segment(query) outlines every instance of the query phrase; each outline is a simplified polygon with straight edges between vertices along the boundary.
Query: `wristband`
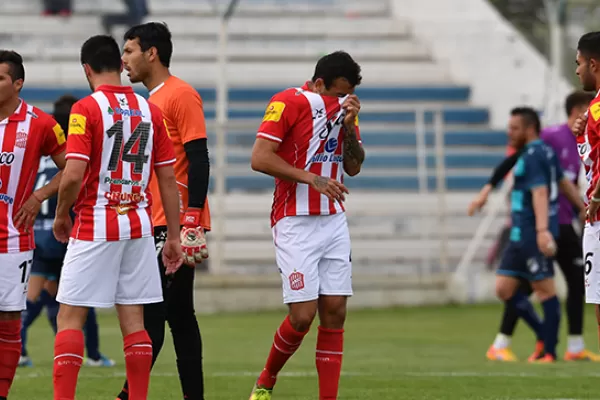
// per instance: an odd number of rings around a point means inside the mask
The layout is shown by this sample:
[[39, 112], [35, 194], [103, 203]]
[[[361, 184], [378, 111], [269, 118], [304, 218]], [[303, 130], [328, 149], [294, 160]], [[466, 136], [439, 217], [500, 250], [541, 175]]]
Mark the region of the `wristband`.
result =
[[595, 197], [591, 197], [591, 201], [596, 203], [600, 203], [600, 198]]
[[32, 192], [32, 196], [40, 203], [43, 203], [43, 200], [42, 200], [37, 196], [35, 192]]
[[189, 227], [198, 227], [200, 224], [200, 219], [201, 215], [200, 211], [189, 211], [189, 210], [185, 213], [184, 220], [184, 226]]

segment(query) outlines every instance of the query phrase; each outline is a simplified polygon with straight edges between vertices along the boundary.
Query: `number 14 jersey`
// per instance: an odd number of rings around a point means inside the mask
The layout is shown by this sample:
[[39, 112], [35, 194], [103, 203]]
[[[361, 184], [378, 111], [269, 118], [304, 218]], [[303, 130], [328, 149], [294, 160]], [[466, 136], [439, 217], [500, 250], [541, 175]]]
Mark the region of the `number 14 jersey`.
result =
[[77, 239], [91, 241], [112, 241], [134, 239], [152, 236], [153, 232], [151, 213], [152, 196], [148, 189], [148, 184], [156, 168], [175, 164], [174, 150], [165, 127], [161, 111], [142, 97], [134, 93], [131, 87], [101, 85], [91, 94], [78, 102], [72, 108], [69, 123], [66, 158], [81, 160], [88, 163], [81, 191], [74, 207], [76, 215], [72, 237]]

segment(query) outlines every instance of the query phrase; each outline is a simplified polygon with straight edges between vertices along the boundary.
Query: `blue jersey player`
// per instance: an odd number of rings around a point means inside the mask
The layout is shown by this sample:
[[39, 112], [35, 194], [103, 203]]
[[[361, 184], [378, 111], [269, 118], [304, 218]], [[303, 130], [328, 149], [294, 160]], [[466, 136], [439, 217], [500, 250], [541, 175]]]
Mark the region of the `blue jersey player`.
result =
[[[496, 291], [498, 297], [517, 309], [519, 314], [544, 342], [544, 350], [532, 361], [545, 363], [556, 361], [556, 348], [560, 317], [560, 306], [556, 293], [554, 281], [553, 258], [557, 250], [555, 239], [559, 235], [558, 201], [559, 190], [575, 203], [580, 199], [574, 184], [564, 175], [557, 157], [552, 149], [539, 139], [541, 127], [540, 120], [534, 109], [524, 107], [512, 109], [509, 127], [509, 140], [514, 148], [524, 148], [514, 168], [514, 183], [511, 195], [511, 223], [510, 240], [497, 272]], [[526, 295], [518, 290], [520, 279], [525, 279], [531, 282], [534, 291], [542, 304], [544, 312], [544, 322], [540, 321]]]
[[[44, 307], [46, 307], [48, 319], [55, 333], [57, 329], [56, 321], [59, 305], [56, 300], [57, 286], [67, 246], [56, 240], [52, 231], [52, 225], [54, 220], [57, 200], [56, 196], [43, 202], [34, 225], [36, 245], [27, 294], [27, 309], [23, 314], [21, 334], [22, 340], [21, 356], [19, 362], [19, 366], [31, 366], [32, 362], [27, 351], [27, 332], [29, 327], [39, 315]], [[99, 352], [99, 340], [98, 327], [94, 310], [90, 309], [85, 329], [86, 335], [87, 358], [85, 364], [91, 366], [114, 366], [114, 361], [108, 359]], [[71, 106], [78, 100], [71, 96], [63, 96], [54, 103], [54, 117], [66, 132]], [[50, 157], [41, 159], [36, 181], [35, 190], [47, 184], [59, 171]]]

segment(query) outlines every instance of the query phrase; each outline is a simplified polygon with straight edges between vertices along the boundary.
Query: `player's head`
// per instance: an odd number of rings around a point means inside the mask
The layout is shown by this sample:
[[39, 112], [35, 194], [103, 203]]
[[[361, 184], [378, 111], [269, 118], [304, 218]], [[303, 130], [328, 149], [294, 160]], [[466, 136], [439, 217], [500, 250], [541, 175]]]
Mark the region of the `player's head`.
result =
[[516, 149], [520, 149], [524, 147], [526, 143], [540, 136], [541, 124], [540, 119], [537, 113], [533, 108], [527, 107], [518, 107], [511, 110], [511, 115], [508, 129], [509, 145]]
[[19, 93], [23, 86], [25, 75], [22, 57], [17, 52], [6, 50], [0, 50], [0, 104], [20, 95]]
[[54, 118], [62, 128], [64, 132], [68, 132], [68, 125], [70, 112], [72, 107], [78, 100], [77, 98], [71, 95], [63, 95], [54, 102], [53, 116]]
[[114, 74], [119, 76], [122, 71], [122, 64], [120, 56], [120, 52], [118, 44], [112, 36], [104, 35], [97, 35], [88, 39], [83, 45], [81, 49], [80, 60], [91, 88], [94, 90], [95, 82], [97, 75]]
[[577, 66], [576, 72], [580, 80], [585, 91], [596, 91], [599, 89], [600, 79], [600, 32], [591, 32], [582, 36], [579, 41], [577, 49], [577, 56], [576, 60]]
[[576, 91], [567, 96], [565, 103], [565, 109], [568, 120], [569, 127], [571, 127], [574, 122], [578, 117], [586, 112], [591, 102], [595, 97], [593, 93], [581, 91]]
[[317, 63], [312, 80], [313, 86], [313, 90], [318, 94], [341, 97], [354, 93], [355, 87], [360, 85], [362, 79], [360, 66], [352, 58], [348, 53], [341, 51], [337, 51], [321, 58]]
[[129, 78], [132, 83], [141, 82], [146, 82], [151, 76], [155, 68], [169, 68], [173, 50], [171, 33], [165, 23], [150, 22], [130, 28], [124, 35], [125, 44], [124, 45], [122, 59], [124, 66], [128, 73]]

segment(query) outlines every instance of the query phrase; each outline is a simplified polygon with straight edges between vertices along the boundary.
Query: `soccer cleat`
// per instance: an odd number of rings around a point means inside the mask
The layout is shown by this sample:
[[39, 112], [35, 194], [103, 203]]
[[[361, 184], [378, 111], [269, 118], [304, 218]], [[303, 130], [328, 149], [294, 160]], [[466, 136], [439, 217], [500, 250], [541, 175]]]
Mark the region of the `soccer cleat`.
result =
[[485, 355], [488, 360], [497, 361], [512, 362], [517, 361], [517, 357], [509, 347], [503, 348], [495, 348], [492, 344]]
[[21, 367], [32, 367], [33, 365], [32, 360], [27, 356], [20, 356], [18, 366]]
[[600, 355], [594, 353], [585, 349], [580, 352], [574, 353], [572, 353], [567, 351], [564, 356], [564, 360], [567, 361], [585, 361], [600, 362]]
[[556, 362], [556, 358], [550, 354], [545, 354], [545, 355], [539, 358], [534, 360], [530, 360], [531, 363], [538, 364], [548, 364]]
[[528, 359], [529, 362], [533, 362], [544, 357], [545, 356], [544, 351], [544, 342], [540, 340], [539, 339], [536, 343], [534, 352], [532, 354]]
[[249, 400], [271, 400], [272, 396], [272, 389], [262, 388], [257, 387], [256, 383], [255, 385], [250, 396]]
[[115, 365], [115, 361], [104, 356], [104, 355], [100, 354], [100, 359], [96, 360], [90, 359], [91, 358], [86, 358], [84, 362], [84, 365], [90, 367], [114, 367]]

